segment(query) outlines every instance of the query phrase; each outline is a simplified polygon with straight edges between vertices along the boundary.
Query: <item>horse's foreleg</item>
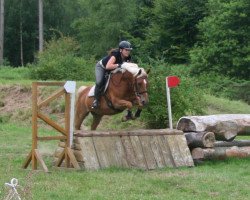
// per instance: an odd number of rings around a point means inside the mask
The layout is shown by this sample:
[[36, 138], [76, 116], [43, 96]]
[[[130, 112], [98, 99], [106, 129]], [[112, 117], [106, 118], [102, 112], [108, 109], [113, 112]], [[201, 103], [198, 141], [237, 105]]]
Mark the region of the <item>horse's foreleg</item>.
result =
[[102, 115], [99, 115], [92, 113], [93, 117], [93, 121], [91, 125], [91, 130], [96, 130], [97, 126], [98, 126], [102, 118]]
[[142, 110], [141, 108], [137, 108], [136, 112], [134, 116], [135, 118], [139, 118]]
[[126, 115], [122, 118], [122, 122], [123, 122], [133, 119], [133, 115], [131, 110], [133, 105], [132, 104], [131, 102], [124, 100], [118, 100], [120, 101], [116, 101], [114, 104], [116, 108], [125, 109], [127, 108], [127, 115]]
[[124, 100], [117, 100], [112, 102], [114, 103], [113, 104], [116, 109], [124, 109], [122, 110], [126, 109], [131, 110], [133, 105], [132, 104], [131, 102]]

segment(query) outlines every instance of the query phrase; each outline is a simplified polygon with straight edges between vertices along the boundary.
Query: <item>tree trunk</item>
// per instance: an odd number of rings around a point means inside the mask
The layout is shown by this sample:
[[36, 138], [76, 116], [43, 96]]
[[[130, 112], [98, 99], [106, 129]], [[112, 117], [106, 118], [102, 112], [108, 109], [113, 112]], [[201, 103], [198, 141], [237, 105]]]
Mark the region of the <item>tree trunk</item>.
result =
[[246, 146], [250, 146], [250, 140], [235, 140], [230, 142], [224, 141], [217, 141], [214, 143], [214, 147], [229, 147], [236, 146], [241, 147]]
[[215, 136], [213, 132], [188, 132], [184, 134], [186, 138], [189, 148], [204, 147], [213, 147], [214, 145], [215, 140]]
[[203, 149], [201, 148], [196, 148], [192, 150], [192, 158], [195, 160], [203, 160], [224, 159], [232, 157], [239, 157], [241, 158], [246, 157], [250, 157], [250, 146], [242, 147], [232, 146], [234, 147], [219, 147]]
[[199, 116], [191, 116], [183, 117], [178, 121], [177, 125], [177, 129], [181, 130], [185, 132], [196, 132], [209, 131], [214, 132], [216, 139], [229, 141], [234, 139], [235, 138], [237, 134], [250, 134], [250, 115], [248, 114], [223, 114], [225, 115], [221, 115]]
[[39, 2], [38, 8], [39, 6], [39, 52], [42, 52], [43, 50], [43, 42], [44, 44], [43, 37], [43, 0], [39, 0], [38, 4]]
[[22, 8], [23, 10], [22, 5], [22, 0], [20, 0], [20, 11], [19, 15], [20, 13], [19, 19], [20, 17], [20, 60], [21, 66], [25, 65], [23, 63], [23, 38], [22, 36], [23, 32], [22, 34], [23, 30], [22, 17]]
[[4, 64], [3, 63], [3, 59], [4, 43], [4, 0], [0, 0], [0, 65]]

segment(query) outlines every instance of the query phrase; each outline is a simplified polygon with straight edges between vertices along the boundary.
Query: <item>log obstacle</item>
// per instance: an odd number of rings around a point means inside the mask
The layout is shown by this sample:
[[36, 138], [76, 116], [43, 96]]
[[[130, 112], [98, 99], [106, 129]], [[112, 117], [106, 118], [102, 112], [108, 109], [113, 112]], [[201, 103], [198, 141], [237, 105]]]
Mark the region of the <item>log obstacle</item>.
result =
[[[245, 135], [249, 135], [250, 131], [250, 114], [222, 114], [220, 115], [198, 116], [187, 116], [180, 118], [177, 124], [177, 129], [184, 131], [187, 141], [189, 147], [194, 161], [198, 161], [216, 159], [223, 159], [231, 157], [250, 157], [250, 140], [233, 140], [238, 135], [244, 136]], [[214, 140], [217, 139], [218, 141]]]
[[186, 132], [196, 132], [209, 131], [214, 133], [217, 140], [220, 140], [231, 141], [238, 135], [249, 135], [250, 133], [250, 114], [221, 114], [219, 115], [197, 116], [187, 116], [180, 118], [177, 124], [177, 129]]
[[[75, 155], [79, 165], [82, 169], [93, 170], [105, 168], [114, 166], [128, 168], [137, 168], [149, 170], [158, 168], [169, 167], [194, 166], [193, 160], [190, 153], [185, 137], [182, 131], [171, 129], [161, 129], [157, 130], [145, 130], [123, 131], [100, 132], [94, 131], [75, 131], [73, 146]], [[55, 153], [55, 157], [58, 159], [65, 146], [65, 142], [60, 142], [58, 148]]]
[[[80, 169], [79, 165], [75, 157], [71, 148], [71, 135], [73, 134], [72, 129], [73, 126], [72, 121], [73, 118], [71, 116], [73, 112], [72, 109], [74, 106], [74, 102], [72, 102], [72, 98], [74, 101], [74, 92], [75, 82], [68, 81], [66, 82], [33, 82], [32, 85], [32, 148], [23, 165], [23, 168], [27, 168], [31, 161], [33, 171], [37, 169], [37, 164], [39, 163], [45, 172], [48, 172], [48, 169], [39, 152], [38, 147], [38, 141], [55, 140], [61, 140], [65, 142], [65, 146], [62, 151], [56, 164], [56, 166], [61, 166], [64, 159], [67, 167], [73, 167], [77, 169]], [[54, 121], [48, 116], [42, 113], [39, 109], [47, 105], [52, 101], [63, 95], [65, 96], [65, 122], [64, 127], [60, 125]], [[61, 135], [53, 136], [47, 136], [43, 137], [38, 135], [38, 119], [42, 120], [47, 124], [52, 127], [56, 130], [61, 133]], [[61, 89], [60, 89], [46, 99], [38, 102], [38, 90], [39, 86], [61, 86]]]

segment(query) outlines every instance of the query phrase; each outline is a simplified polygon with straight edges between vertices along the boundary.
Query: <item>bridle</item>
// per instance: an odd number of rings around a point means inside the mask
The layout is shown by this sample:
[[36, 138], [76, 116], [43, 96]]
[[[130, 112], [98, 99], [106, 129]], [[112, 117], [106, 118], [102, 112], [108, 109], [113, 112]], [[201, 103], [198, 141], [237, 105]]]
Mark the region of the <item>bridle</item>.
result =
[[[134, 89], [136, 96], [140, 96], [145, 93], [148, 93], [147, 89], [143, 90], [144, 91], [139, 91], [139, 85], [137, 77], [135, 80]], [[140, 78], [138, 79], [143, 79], [143, 81], [146, 81], [147, 78]]]

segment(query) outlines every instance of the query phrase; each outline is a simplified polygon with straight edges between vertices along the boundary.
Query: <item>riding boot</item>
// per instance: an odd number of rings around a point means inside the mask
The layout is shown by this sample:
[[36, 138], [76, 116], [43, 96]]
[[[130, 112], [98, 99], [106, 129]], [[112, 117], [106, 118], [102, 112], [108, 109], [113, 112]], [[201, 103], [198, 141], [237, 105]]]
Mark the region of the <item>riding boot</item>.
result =
[[94, 99], [93, 103], [91, 107], [93, 109], [97, 109], [99, 107], [99, 103], [101, 90], [99, 86], [97, 84], [95, 87], [94, 95]]

